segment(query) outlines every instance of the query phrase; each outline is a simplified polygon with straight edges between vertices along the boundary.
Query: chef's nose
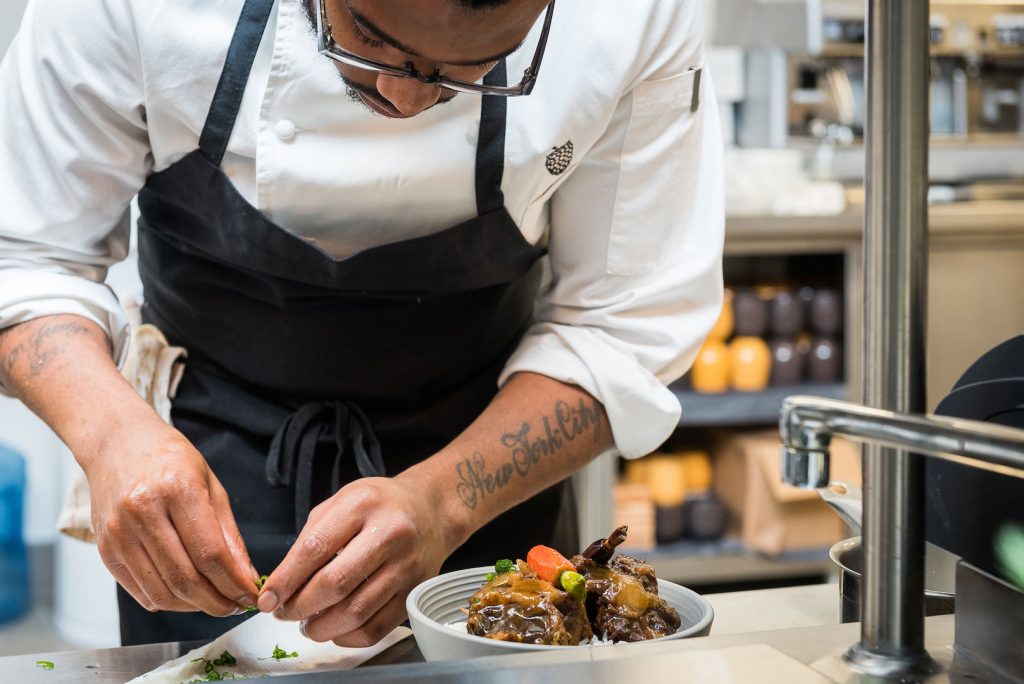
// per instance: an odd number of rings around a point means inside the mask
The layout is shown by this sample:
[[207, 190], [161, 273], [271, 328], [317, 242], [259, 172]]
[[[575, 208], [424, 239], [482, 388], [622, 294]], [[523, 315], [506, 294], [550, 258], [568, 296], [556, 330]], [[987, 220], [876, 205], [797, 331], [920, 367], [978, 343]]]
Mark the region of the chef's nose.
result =
[[440, 86], [424, 83], [414, 78], [406, 78], [380, 74], [377, 79], [377, 90], [385, 98], [401, 113], [408, 116], [414, 116], [434, 105], [440, 97]]

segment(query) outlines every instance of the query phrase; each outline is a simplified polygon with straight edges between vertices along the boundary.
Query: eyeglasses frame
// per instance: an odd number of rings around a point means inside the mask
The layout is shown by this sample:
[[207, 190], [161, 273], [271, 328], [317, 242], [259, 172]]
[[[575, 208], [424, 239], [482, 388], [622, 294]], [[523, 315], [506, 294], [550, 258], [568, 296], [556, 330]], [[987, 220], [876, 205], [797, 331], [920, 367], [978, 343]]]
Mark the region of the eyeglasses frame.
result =
[[319, 9], [316, 19], [318, 54], [347, 65], [402, 78], [413, 78], [423, 83], [440, 87], [463, 93], [508, 97], [528, 96], [534, 89], [540, 70], [552, 21], [555, 0], [551, 0], [547, 7], [544, 22], [534, 56], [529, 67], [525, 69], [522, 80], [515, 86], [495, 86], [450, 79], [441, 75], [438, 68], [429, 76], [419, 72], [409, 63], [403, 68], [362, 57], [343, 48], [334, 40], [326, 10], [326, 0], [318, 0]]

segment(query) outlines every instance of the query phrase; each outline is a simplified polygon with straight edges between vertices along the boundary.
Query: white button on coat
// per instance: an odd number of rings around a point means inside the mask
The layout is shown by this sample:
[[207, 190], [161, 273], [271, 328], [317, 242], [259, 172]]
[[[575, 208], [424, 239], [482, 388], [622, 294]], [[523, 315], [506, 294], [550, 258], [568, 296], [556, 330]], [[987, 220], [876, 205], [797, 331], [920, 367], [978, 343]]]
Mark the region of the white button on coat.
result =
[[297, 127], [291, 120], [285, 119], [280, 119], [274, 126], [275, 133], [278, 138], [283, 141], [289, 141], [295, 138]]

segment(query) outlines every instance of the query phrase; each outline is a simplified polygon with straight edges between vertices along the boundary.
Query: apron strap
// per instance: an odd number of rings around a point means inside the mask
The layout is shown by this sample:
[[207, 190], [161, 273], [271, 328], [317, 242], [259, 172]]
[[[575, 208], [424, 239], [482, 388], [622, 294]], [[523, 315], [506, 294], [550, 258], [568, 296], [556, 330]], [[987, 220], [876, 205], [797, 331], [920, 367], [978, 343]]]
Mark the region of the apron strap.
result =
[[[481, 117], [476, 157], [476, 195], [478, 215], [482, 216], [504, 208], [505, 204], [502, 189], [508, 101], [504, 96], [480, 96], [482, 101], [481, 106]], [[503, 86], [507, 85], [507, 71], [506, 62], [503, 58], [484, 78], [484, 84]]]
[[351, 402], [337, 401], [322, 401], [305, 404], [285, 419], [272, 440], [266, 464], [266, 478], [270, 485], [275, 487], [295, 485], [295, 530], [298, 535], [306, 522], [313, 505], [314, 473], [318, 445], [328, 437], [329, 428], [333, 428], [334, 456], [331, 491], [336, 492], [341, 487], [341, 467], [346, 453], [351, 452], [361, 477], [385, 477], [386, 473], [382, 458], [380, 444], [369, 420], [360, 408]]
[[219, 166], [223, 158], [240, 106], [250, 71], [260, 44], [275, 0], [245, 0], [241, 13], [228, 49], [226, 59], [199, 142], [199, 150], [214, 166]]

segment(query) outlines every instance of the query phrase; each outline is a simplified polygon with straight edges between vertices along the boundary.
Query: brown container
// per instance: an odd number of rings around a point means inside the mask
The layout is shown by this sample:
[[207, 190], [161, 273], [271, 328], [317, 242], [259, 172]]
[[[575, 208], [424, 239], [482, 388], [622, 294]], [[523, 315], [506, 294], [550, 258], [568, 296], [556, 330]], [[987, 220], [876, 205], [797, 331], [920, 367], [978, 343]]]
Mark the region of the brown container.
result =
[[[776, 430], [739, 433], [723, 433], [717, 441], [713, 455], [715, 491], [729, 509], [734, 526], [731, 533], [738, 537], [750, 548], [769, 555], [777, 555], [786, 551], [829, 547], [847, 535], [841, 520], [821, 499], [817, 493], [784, 485], [779, 476], [780, 440]], [[859, 449], [851, 443], [837, 439], [832, 442], [832, 466], [834, 478], [855, 483], [860, 483]]]

